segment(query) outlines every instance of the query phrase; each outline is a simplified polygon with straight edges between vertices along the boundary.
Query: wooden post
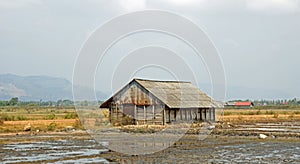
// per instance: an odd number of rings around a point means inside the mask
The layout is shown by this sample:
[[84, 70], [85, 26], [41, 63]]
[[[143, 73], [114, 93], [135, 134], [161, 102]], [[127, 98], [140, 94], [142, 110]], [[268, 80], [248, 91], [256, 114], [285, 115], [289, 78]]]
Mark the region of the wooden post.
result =
[[109, 113], [109, 120], [111, 124], [112, 118], [112, 105], [110, 103], [110, 105], [109, 108], [110, 106]]
[[208, 115], [210, 121], [211, 119], [211, 108], [208, 109]]
[[120, 109], [121, 113], [120, 111], [121, 117], [121, 123], [123, 123], [124, 115], [124, 105], [122, 104], [120, 106], [121, 108]]
[[137, 117], [136, 104], [134, 106], [134, 117], [135, 125], [137, 125]]
[[213, 107], [212, 110], [213, 108], [213, 121], [216, 121], [216, 108]]
[[176, 110], [178, 109], [174, 109], [174, 121], [176, 121], [176, 117], [177, 117], [176, 113], [177, 111]]
[[116, 102], [115, 107], [117, 114], [117, 123], [119, 121], [118, 117], [119, 113], [117, 104]]
[[155, 108], [153, 104], [152, 106], [152, 124], [154, 124], [155, 114], [155, 109], [153, 108]]
[[182, 120], [182, 109], [179, 109], [180, 115], [180, 120]]
[[169, 118], [169, 124], [171, 121], [171, 110], [169, 108], [168, 112]]
[[203, 121], [202, 114], [202, 109], [200, 107], [199, 111], [200, 109], [200, 120]]
[[144, 115], [144, 124], [146, 124], [146, 109], [144, 104], [144, 111], [143, 109]]
[[165, 108], [163, 108], [163, 124], [164, 126], [166, 122], [165, 113]]

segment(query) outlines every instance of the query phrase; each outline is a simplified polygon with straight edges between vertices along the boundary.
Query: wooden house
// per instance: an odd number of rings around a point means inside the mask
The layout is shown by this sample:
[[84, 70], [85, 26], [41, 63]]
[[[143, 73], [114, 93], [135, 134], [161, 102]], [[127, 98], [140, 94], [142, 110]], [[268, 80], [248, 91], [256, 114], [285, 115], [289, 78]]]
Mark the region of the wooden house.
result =
[[177, 121], [216, 121], [215, 110], [216, 106], [212, 98], [203, 92], [191, 83], [190, 82], [174, 81], [163, 81], [139, 79], [134, 79], [101, 105], [100, 108], [108, 108], [110, 121], [113, 125], [118, 124], [124, 125], [133, 124], [137, 125], [144, 124], [162, 124], [171, 123]]

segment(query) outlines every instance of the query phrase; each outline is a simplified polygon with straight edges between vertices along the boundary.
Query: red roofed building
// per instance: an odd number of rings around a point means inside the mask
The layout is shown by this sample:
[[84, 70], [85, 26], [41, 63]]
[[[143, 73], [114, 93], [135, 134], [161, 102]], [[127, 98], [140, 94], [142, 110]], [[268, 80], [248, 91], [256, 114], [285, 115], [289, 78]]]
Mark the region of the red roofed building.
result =
[[253, 107], [254, 106], [253, 102], [249, 102], [251, 101], [247, 102], [236, 102], [235, 101], [234, 106], [239, 107]]

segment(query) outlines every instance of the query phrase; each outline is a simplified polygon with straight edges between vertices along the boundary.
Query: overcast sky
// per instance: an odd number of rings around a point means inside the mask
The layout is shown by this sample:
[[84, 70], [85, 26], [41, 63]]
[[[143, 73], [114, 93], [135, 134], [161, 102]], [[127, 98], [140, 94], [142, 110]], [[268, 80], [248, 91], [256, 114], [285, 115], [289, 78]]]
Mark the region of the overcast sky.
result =
[[[217, 48], [225, 69], [227, 86], [254, 89], [260, 88], [281, 93], [282, 98], [300, 97], [300, 78], [299, 74], [300, 66], [300, 1], [296, 0], [230, 0], [226, 1], [206, 0], [88, 0], [0, 0], [0, 74], [7, 73], [22, 75], [46, 75], [65, 78], [71, 81], [75, 61], [81, 47], [95, 29], [115, 17], [127, 13], [147, 9], [159, 9], [172, 12], [186, 17], [194, 22], [205, 31]], [[140, 34], [122, 41], [118, 44], [133, 47], [140, 43], [139, 38], [143, 40], [142, 45], [161, 37], [161, 44], [168, 42], [170, 38], [156, 34]], [[145, 71], [144, 76], [151, 72], [159, 72], [157, 77], [166, 78], [165, 74], [152, 68]], [[209, 83], [204, 67], [200, 66], [203, 81], [199, 83]], [[112, 54], [121, 53], [121, 49], [117, 47], [108, 53]], [[265, 97], [257, 95], [252, 98], [280, 98], [280, 95]], [[105, 90], [106, 84], [101, 84], [98, 89]], [[172, 41], [174, 47], [180, 43]], [[136, 72], [137, 76], [142, 73]]]

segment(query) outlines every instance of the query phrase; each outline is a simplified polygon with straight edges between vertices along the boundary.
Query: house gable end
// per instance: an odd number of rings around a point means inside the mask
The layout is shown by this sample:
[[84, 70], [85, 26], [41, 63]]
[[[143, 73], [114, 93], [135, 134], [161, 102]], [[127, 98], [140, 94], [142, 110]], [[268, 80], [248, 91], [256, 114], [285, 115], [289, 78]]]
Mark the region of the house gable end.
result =
[[164, 104], [163, 102], [156, 97], [140, 84], [134, 79], [135, 80], [133, 80], [125, 86], [118, 92], [106, 101], [99, 107], [102, 108], [108, 108], [111, 102], [114, 102], [118, 104], [126, 104], [145, 105], [149, 105]]

